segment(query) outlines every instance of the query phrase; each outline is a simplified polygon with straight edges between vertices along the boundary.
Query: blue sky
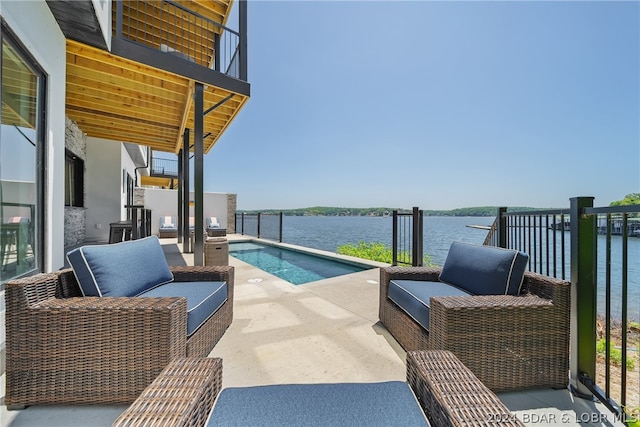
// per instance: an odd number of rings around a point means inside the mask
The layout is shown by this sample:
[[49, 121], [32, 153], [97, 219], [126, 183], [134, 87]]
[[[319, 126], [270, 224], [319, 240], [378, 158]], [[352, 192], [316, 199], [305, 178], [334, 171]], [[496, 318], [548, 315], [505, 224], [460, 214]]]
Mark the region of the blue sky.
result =
[[322, 206], [446, 209], [486, 205], [549, 207], [567, 207], [571, 196], [593, 196], [598, 207], [640, 190], [640, 2], [544, 2], [254, 1], [249, 3], [249, 78], [252, 98], [205, 158], [205, 191], [238, 193], [238, 209], [279, 209]]

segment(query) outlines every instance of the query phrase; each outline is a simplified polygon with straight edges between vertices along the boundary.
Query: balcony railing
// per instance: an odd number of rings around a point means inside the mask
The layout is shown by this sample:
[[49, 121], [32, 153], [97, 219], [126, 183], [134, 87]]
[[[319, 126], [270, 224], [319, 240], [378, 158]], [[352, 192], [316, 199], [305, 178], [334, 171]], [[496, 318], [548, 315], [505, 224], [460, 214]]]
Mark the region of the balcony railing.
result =
[[423, 219], [423, 211], [414, 206], [411, 212], [401, 212], [394, 210], [392, 214], [393, 218], [392, 241], [392, 265], [398, 265], [423, 266], [423, 236], [424, 232]]
[[246, 81], [246, 75], [243, 76], [240, 33], [225, 26], [211, 19], [170, 0], [158, 1], [135, 0], [115, 1], [113, 24], [114, 36], [170, 54], [238, 79]]
[[178, 160], [167, 159], [152, 157], [150, 175], [155, 177], [178, 178]]
[[615, 413], [621, 416], [640, 410], [640, 398], [637, 393], [640, 378], [637, 373], [640, 363], [638, 352], [640, 345], [640, 240], [640, 206], [593, 207], [593, 198], [574, 198], [569, 209], [522, 212], [507, 212], [506, 208], [501, 208], [484, 244], [521, 250], [529, 254], [529, 270], [545, 275], [565, 279], [571, 278], [575, 300], [573, 304], [577, 321], [577, 335], [572, 344], [577, 356], [576, 372], [572, 372], [584, 386]]
[[244, 235], [254, 236], [258, 238], [263, 238], [281, 242], [283, 241], [283, 213], [281, 212], [277, 214], [257, 213], [258, 214], [236, 213], [235, 221], [237, 232]]

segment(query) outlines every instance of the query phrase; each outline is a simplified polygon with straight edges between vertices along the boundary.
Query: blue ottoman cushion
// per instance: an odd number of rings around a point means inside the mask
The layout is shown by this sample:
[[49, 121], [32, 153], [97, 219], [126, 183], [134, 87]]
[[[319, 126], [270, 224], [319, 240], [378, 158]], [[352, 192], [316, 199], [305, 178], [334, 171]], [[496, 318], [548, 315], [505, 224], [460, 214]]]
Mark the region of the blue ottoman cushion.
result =
[[475, 245], [459, 242], [453, 242], [449, 251], [440, 275], [439, 280], [465, 290], [476, 295], [519, 295], [528, 258], [526, 253], [515, 250], [482, 245]]
[[430, 298], [436, 296], [459, 296], [472, 295], [468, 292], [448, 284], [442, 282], [438, 282], [407, 280], [391, 280], [389, 284], [388, 293], [388, 297], [426, 330], [429, 331], [430, 302]]
[[278, 426], [378, 426], [382, 427], [397, 426], [428, 426], [429, 424], [408, 384], [398, 381], [377, 383], [300, 384], [278, 385], [223, 389], [217, 399], [208, 421], [208, 426]]
[[67, 258], [82, 292], [84, 296], [110, 296], [114, 297], [135, 296], [156, 286], [172, 281], [173, 277], [158, 239], [155, 235], [146, 238], [107, 245], [84, 246], [68, 252]]
[[227, 299], [227, 283], [216, 281], [208, 282], [204, 281], [202, 282], [172, 282], [154, 288], [139, 295], [141, 297], [185, 297], [187, 301], [187, 336], [190, 336], [216, 312], [224, 303]]

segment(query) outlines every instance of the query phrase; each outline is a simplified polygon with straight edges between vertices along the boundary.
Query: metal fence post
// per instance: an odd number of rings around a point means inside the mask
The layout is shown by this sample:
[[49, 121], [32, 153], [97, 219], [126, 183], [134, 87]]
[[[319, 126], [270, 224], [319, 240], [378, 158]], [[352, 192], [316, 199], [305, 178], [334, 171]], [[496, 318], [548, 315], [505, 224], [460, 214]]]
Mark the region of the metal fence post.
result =
[[398, 211], [393, 209], [392, 214], [392, 265], [395, 266], [397, 265], [397, 258], [398, 252], [397, 248], [398, 244]]
[[261, 219], [261, 213], [258, 213], [257, 216], [257, 236], [259, 239], [261, 235], [260, 231]]
[[591, 391], [580, 381], [580, 377], [587, 375], [590, 379], [595, 380], [596, 353], [595, 349], [596, 339], [595, 335], [596, 315], [596, 274], [597, 256], [596, 219], [594, 215], [583, 215], [584, 208], [593, 207], [594, 197], [577, 197], [570, 199], [571, 291], [571, 327], [570, 334], [571, 338], [570, 377], [571, 386], [576, 394], [591, 396]]
[[279, 214], [279, 242], [282, 243], [283, 239], [283, 214], [282, 210]]
[[507, 211], [507, 207], [499, 207], [497, 213], [497, 225], [496, 230], [497, 234], [497, 238], [496, 240], [498, 247], [503, 248], [507, 248], [507, 219], [504, 215]]
[[417, 219], [418, 223], [417, 232], [417, 236], [413, 238], [415, 238], [416, 244], [418, 248], [417, 251], [417, 266], [423, 266], [424, 250], [423, 242], [424, 236], [423, 211], [418, 209], [417, 214]]
[[412, 214], [412, 266], [422, 266], [422, 235], [421, 216], [421, 212], [418, 207], [413, 207]]

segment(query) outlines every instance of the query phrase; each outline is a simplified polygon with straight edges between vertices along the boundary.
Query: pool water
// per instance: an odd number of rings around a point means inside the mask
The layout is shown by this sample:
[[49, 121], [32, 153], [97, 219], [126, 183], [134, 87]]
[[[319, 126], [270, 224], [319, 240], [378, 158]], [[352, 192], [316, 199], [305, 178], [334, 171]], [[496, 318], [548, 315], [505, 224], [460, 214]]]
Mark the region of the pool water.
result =
[[293, 284], [298, 285], [351, 273], [363, 271], [374, 267], [359, 266], [306, 253], [275, 246], [244, 242], [231, 242], [229, 246], [229, 254], [251, 265], [276, 276]]

